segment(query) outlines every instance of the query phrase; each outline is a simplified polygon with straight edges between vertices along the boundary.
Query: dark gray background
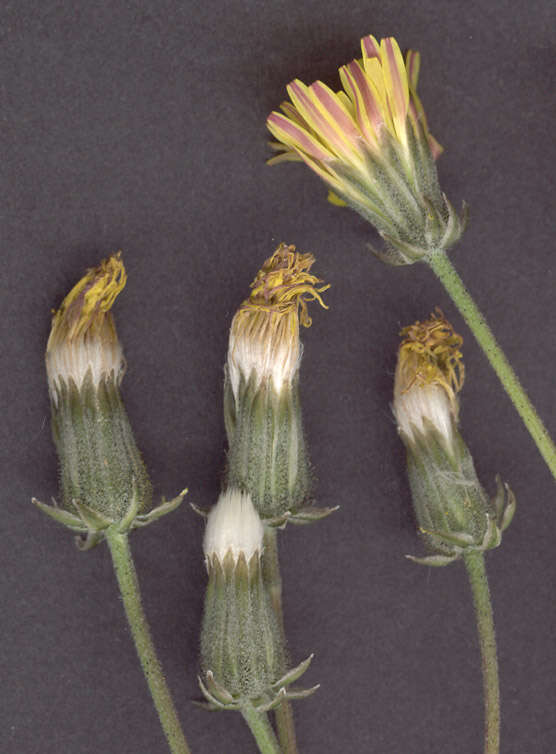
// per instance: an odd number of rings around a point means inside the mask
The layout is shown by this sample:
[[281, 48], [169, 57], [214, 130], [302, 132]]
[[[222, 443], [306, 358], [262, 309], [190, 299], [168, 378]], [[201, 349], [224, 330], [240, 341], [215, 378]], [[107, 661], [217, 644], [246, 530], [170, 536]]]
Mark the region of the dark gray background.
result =
[[[517, 516], [500, 549], [487, 555], [497, 623], [503, 706], [503, 753], [513, 754], [556, 752], [556, 491], [553, 480], [481, 353], [431, 273], [422, 265], [399, 269], [383, 266], [365, 249], [374, 234], [354, 213], [326, 204], [324, 186], [302, 165], [269, 166], [265, 117], [284, 97], [286, 83], [295, 76], [337, 84], [336, 67], [356, 56], [361, 35], [395, 35], [403, 48], [418, 48], [423, 56], [421, 92], [433, 133], [446, 148], [439, 165], [442, 186], [454, 204], [465, 198], [472, 208], [469, 229], [451, 256], [486, 314], [552, 433], [556, 434], [556, 316], [554, 307], [555, 155], [554, 53], [556, 12], [552, 0], [501, 2], [295, 2], [49, 2], [1, 2], [2, 298], [1, 548], [0, 552], [1, 650], [0, 751], [27, 754], [166, 752], [166, 747], [130, 640], [105, 546], [83, 554], [74, 549], [69, 532], [42, 517], [28, 500], [57, 494], [56, 459], [51, 441], [43, 358], [50, 312], [84, 271], [121, 247], [130, 279], [114, 310], [129, 365], [122, 392], [158, 494], [170, 496], [189, 485], [190, 500], [206, 507], [217, 498], [225, 454], [221, 386], [229, 323], [259, 266], [281, 240], [317, 255], [316, 272], [330, 284], [328, 313], [313, 307], [314, 325], [303, 334], [302, 398], [320, 505], [342, 505], [335, 517], [312, 527], [288, 530], [281, 536], [287, 631], [294, 660], [317, 654], [305, 681], [323, 684], [318, 694], [296, 706], [301, 752], [380, 752], [384, 754], [468, 754], [482, 751], [482, 708], [479, 657], [468, 587], [462, 565], [432, 571], [409, 563], [403, 554], [419, 552], [404, 469], [404, 455], [389, 408], [399, 329], [440, 305], [464, 335], [468, 377], [462, 398], [462, 426], [487, 489], [498, 471], [511, 482], [520, 503]], [[154, 637], [194, 752], [250, 753], [255, 747], [239, 716], [195, 709], [197, 647], [204, 586], [200, 521], [186, 505], [178, 512], [134, 536], [132, 544]]]

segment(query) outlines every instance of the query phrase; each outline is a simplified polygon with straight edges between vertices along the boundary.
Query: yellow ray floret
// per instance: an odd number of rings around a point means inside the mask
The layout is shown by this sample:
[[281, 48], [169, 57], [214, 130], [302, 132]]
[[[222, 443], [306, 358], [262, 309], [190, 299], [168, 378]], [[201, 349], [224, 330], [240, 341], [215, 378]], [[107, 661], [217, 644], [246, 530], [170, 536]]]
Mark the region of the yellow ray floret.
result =
[[89, 269], [84, 276], [74, 287], [63, 301], [59, 309], [53, 313], [52, 329], [49, 343], [49, 347], [61, 337], [69, 341], [82, 337], [92, 328], [96, 330], [101, 327], [116, 298], [125, 286], [127, 278], [125, 268], [121, 258], [121, 251], [104, 260], [98, 267]]
[[462, 354], [460, 349], [463, 342], [462, 337], [454, 331], [453, 327], [446, 319], [438, 307], [428, 320], [415, 323], [403, 329], [400, 334], [404, 339], [399, 350], [399, 361], [403, 387], [402, 392], [406, 392], [414, 385], [438, 385], [444, 388], [452, 401], [461, 389], [464, 381], [464, 366]]
[[280, 314], [299, 312], [299, 321], [304, 327], [309, 327], [312, 321], [308, 313], [307, 302], [318, 301], [324, 308], [328, 308], [324, 303], [320, 294], [328, 289], [331, 285], [320, 285], [323, 281], [313, 275], [309, 271], [315, 260], [313, 254], [302, 254], [295, 251], [295, 246], [282, 243], [275, 252], [264, 264], [251, 285], [252, 293], [241, 305], [239, 312], [263, 310]]
[[274, 157], [271, 162], [296, 158], [303, 159], [326, 180], [332, 184], [331, 165], [337, 161], [364, 174], [369, 173], [368, 152], [387, 160], [392, 139], [410, 174], [415, 169], [414, 158], [410, 146], [409, 129], [413, 129], [415, 139], [427, 141], [435, 159], [442, 149], [429, 132], [424, 110], [416, 91], [420, 61], [419, 54], [410, 50], [404, 60], [397, 41], [391, 37], [377, 41], [372, 35], [361, 39], [362, 57], [342, 66], [339, 71], [344, 91], [335, 92], [318, 80], [307, 86], [297, 78], [289, 84], [288, 91], [291, 101], [281, 104], [282, 113], [275, 111], [267, 118], [267, 126], [279, 142], [272, 147], [284, 150], [285, 156]]

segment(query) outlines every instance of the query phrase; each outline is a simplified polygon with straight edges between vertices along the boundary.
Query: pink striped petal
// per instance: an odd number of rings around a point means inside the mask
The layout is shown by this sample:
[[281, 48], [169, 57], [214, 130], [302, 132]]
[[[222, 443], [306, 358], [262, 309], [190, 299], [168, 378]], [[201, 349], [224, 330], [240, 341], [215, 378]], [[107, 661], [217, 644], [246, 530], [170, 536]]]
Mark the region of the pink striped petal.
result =
[[348, 140], [357, 143], [360, 138], [360, 133], [353, 119], [334, 92], [320, 81], [317, 81], [309, 87], [311, 93], [314, 94], [335, 125], [336, 129]]
[[304, 129], [280, 113], [274, 111], [267, 117], [267, 127], [275, 137], [287, 145], [295, 149], [306, 153], [315, 159], [325, 162], [333, 158], [332, 154], [320, 145], [318, 141]]
[[361, 46], [364, 57], [374, 57], [381, 58], [381, 53], [380, 46], [377, 41], [371, 34], [361, 39]]
[[296, 109], [290, 102], [284, 101], [280, 106], [281, 109], [289, 119], [296, 123], [305, 129], [310, 130], [310, 128], [299, 112]]
[[401, 52], [397, 43], [392, 36], [381, 41], [382, 53], [382, 66], [386, 87], [391, 105], [393, 118], [398, 136], [402, 136], [409, 103], [409, 97], [407, 73]]
[[406, 68], [408, 76], [410, 88], [416, 91], [418, 82], [420, 67], [420, 54], [418, 51], [408, 50], [406, 57]]
[[341, 158], [353, 154], [354, 148], [341, 130], [322, 106], [314, 93], [300, 81], [296, 80], [288, 86], [288, 92], [296, 108], [307, 123], [327, 148], [334, 152]]
[[366, 76], [360, 65], [356, 60], [340, 68], [340, 75], [345, 89], [350, 92], [356, 106], [358, 121], [367, 138], [372, 144], [376, 143], [376, 136], [384, 125], [384, 117], [382, 113], [379, 100], [376, 95], [371, 82]]

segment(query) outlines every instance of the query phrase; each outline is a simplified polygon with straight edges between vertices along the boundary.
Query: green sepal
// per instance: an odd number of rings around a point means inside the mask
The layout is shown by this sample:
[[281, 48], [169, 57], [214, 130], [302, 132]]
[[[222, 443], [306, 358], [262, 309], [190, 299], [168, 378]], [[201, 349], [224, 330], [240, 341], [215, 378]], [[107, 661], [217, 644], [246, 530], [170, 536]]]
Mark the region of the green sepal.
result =
[[[275, 709], [286, 700], [297, 700], [306, 698], [314, 693], [320, 688], [320, 683], [307, 689], [297, 688], [290, 688], [291, 684], [300, 678], [309, 666], [314, 656], [313, 654], [296, 667], [289, 671], [277, 681], [269, 687], [267, 691], [256, 698], [247, 700], [258, 712], [267, 712]], [[198, 676], [199, 685], [207, 703], [195, 701], [196, 705], [213, 710], [239, 710], [245, 705], [246, 701], [245, 697], [234, 696], [221, 684], [217, 682], [212, 671], [207, 671], [203, 677]]]
[[45, 504], [33, 497], [30, 501], [40, 510], [48, 516], [57, 522], [76, 532], [86, 533], [87, 529], [82, 519], [77, 515], [69, 512], [59, 507], [55, 499], [52, 499], [52, 505]]
[[272, 690], [278, 690], [282, 687], [286, 687], [298, 680], [308, 669], [314, 657], [314, 653], [313, 653], [297, 666], [287, 672], [277, 681], [272, 686]]
[[73, 514], [59, 507], [54, 499], [51, 506], [32, 498], [32, 503], [48, 516], [81, 536], [75, 538], [76, 546], [81, 550], [88, 550], [104, 540], [106, 530], [110, 527], [115, 528], [120, 534], [149, 525], [163, 516], [175, 510], [182, 502], [187, 490], [186, 488], [176, 497], [169, 501], [163, 499], [162, 503], [147, 514], [137, 514], [139, 508], [136, 495], [132, 495], [128, 509], [121, 521], [114, 522], [86, 505], [77, 501], [73, 501], [73, 505], [77, 513]]
[[368, 249], [378, 260], [391, 266], [403, 266], [410, 263], [405, 256], [395, 249], [390, 246], [380, 249], [368, 242], [366, 246]]
[[81, 551], [88, 551], [104, 540], [105, 536], [104, 532], [88, 530], [86, 534], [74, 537], [75, 546]]
[[146, 514], [140, 514], [136, 515], [131, 524], [131, 528], [141, 528], [151, 524], [166, 515], [173, 512], [180, 506], [188, 492], [188, 488], [186, 488], [172, 499], [167, 502], [163, 496], [161, 503]]
[[[208, 690], [208, 681], [206, 685], [200, 675], [198, 677], [198, 683], [203, 694], [207, 700], [209, 709], [236, 709], [238, 708], [235, 702], [221, 701]], [[213, 674], [209, 671], [207, 671], [207, 676]], [[226, 698], [230, 695], [226, 692]], [[197, 701], [195, 703], [200, 704]]]
[[420, 528], [421, 533], [425, 534], [434, 544], [435, 540], [440, 548], [446, 541], [458, 548], [464, 549], [475, 545], [475, 540], [474, 536], [465, 532], [429, 531]]
[[288, 522], [293, 524], [302, 525], [310, 524], [322, 520], [338, 510], [341, 506], [337, 505], [338, 506], [329, 507], [307, 506], [294, 511], [288, 518]]
[[440, 555], [434, 555], [419, 557], [409, 555], [405, 555], [406, 558], [418, 564], [436, 567], [442, 567], [452, 563], [460, 557], [457, 555], [450, 556]]
[[305, 689], [299, 689], [295, 688], [289, 689], [285, 695], [285, 699], [292, 700], [290, 701], [304, 699], [312, 695], [319, 689], [321, 684], [316, 684], [315, 686]]
[[193, 502], [188, 503], [192, 509], [195, 513], [201, 517], [206, 520], [207, 519], [210, 512], [210, 508], [204, 508], [200, 506]]
[[305, 525], [317, 522], [329, 516], [340, 508], [340, 505], [332, 507], [306, 506], [294, 511], [287, 511], [282, 515], [267, 519], [262, 519], [263, 523], [273, 528], [283, 529], [289, 523], [297, 525]]
[[381, 260], [393, 266], [398, 266], [412, 264], [423, 259], [426, 254], [426, 250], [419, 246], [404, 241], [382, 232], [381, 236], [387, 244], [387, 248], [379, 253], [375, 251], [375, 255]]
[[503, 483], [501, 479], [500, 475], [496, 475], [495, 479], [497, 490], [492, 499], [492, 503], [496, 511], [496, 516], [499, 523], [500, 532], [504, 532], [512, 522], [516, 509], [516, 498], [508, 483]]
[[233, 696], [220, 684], [216, 680], [213, 673], [211, 671], [207, 671], [206, 676], [206, 685], [207, 691], [211, 694], [213, 698], [220, 700], [222, 704], [233, 704], [234, 700]]
[[259, 700], [255, 706], [257, 711], [265, 713], [274, 710], [280, 706], [285, 699], [287, 699], [287, 691], [285, 687], [282, 687], [269, 701]]

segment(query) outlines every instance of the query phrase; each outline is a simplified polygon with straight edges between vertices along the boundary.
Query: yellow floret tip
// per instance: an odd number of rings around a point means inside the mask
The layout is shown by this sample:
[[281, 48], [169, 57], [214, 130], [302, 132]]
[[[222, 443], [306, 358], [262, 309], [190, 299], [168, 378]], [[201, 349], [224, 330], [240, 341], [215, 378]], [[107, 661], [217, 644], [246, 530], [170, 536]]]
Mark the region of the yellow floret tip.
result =
[[101, 323], [104, 319], [104, 315], [109, 312], [119, 294], [125, 286], [127, 277], [120, 251], [101, 262], [98, 267], [89, 269], [83, 277], [66, 296], [58, 310], [54, 312], [52, 327], [52, 334], [61, 327], [67, 328], [65, 336], [68, 340], [72, 340], [84, 334], [90, 327]]
[[329, 289], [330, 285], [320, 285], [323, 281], [313, 275], [309, 271], [315, 260], [313, 254], [302, 254], [295, 251], [295, 246], [282, 243], [271, 257], [267, 259], [251, 285], [252, 293], [242, 304], [238, 313], [244, 311], [257, 311], [262, 310], [282, 314], [288, 314], [295, 310], [299, 312], [299, 322], [306, 327], [310, 327], [312, 320], [308, 313], [307, 302], [316, 301], [324, 308], [328, 309], [320, 294]]
[[463, 385], [465, 372], [461, 347], [464, 339], [456, 332], [438, 307], [428, 320], [415, 323], [401, 330], [400, 335], [405, 338], [400, 346], [399, 353], [400, 366], [403, 377], [403, 392], [409, 390], [414, 384], [423, 385], [437, 384], [443, 387], [453, 400]]

